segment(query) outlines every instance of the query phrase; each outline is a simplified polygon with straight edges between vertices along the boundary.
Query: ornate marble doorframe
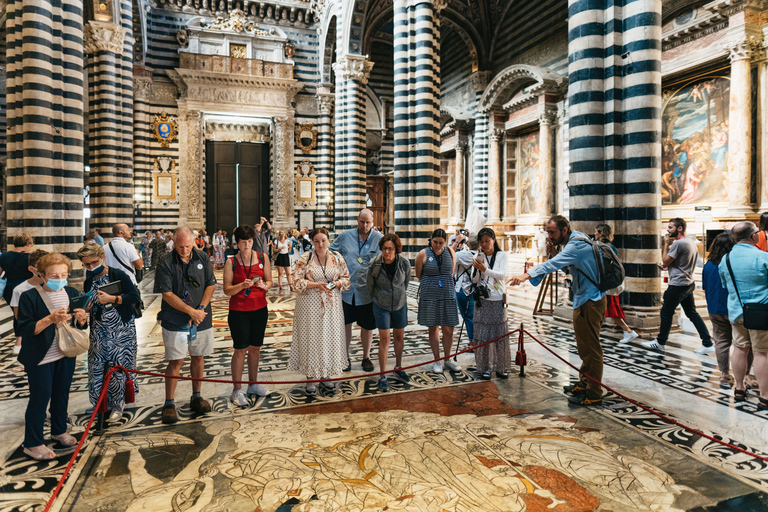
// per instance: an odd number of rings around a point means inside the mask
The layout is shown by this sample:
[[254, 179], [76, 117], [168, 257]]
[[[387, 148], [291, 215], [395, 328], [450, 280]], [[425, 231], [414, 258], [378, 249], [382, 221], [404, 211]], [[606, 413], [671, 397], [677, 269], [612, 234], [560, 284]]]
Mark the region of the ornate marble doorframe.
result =
[[[303, 86], [296, 79], [258, 76], [239, 75], [195, 69], [178, 68], [167, 72], [179, 90], [178, 109], [180, 152], [179, 156], [180, 190], [179, 223], [195, 229], [204, 228], [205, 218], [203, 195], [204, 141], [209, 130], [205, 122], [205, 112], [234, 116], [272, 118], [272, 163], [271, 176], [273, 191], [273, 224], [278, 228], [291, 227], [294, 212], [293, 175], [293, 145], [294, 109], [290, 106], [296, 94]], [[253, 124], [244, 118], [244, 125]], [[216, 133], [222, 128], [211, 127]]]

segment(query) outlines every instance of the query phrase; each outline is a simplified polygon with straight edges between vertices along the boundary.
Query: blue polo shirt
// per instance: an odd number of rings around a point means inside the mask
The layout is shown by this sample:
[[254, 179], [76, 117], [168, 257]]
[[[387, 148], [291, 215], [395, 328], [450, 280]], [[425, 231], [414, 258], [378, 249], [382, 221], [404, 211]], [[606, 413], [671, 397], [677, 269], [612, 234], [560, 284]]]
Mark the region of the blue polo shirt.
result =
[[329, 250], [339, 252], [343, 256], [349, 271], [351, 285], [349, 290], [342, 290], [342, 300], [349, 305], [354, 301], [356, 305], [364, 305], [372, 302], [372, 298], [366, 290], [366, 281], [369, 263], [380, 252], [379, 243], [384, 234], [372, 229], [369, 233], [367, 239], [363, 242], [359, 240], [358, 228], [352, 228], [341, 233], [330, 246]]
[[563, 268], [568, 267], [573, 278], [571, 288], [574, 292], [573, 309], [577, 309], [590, 300], [599, 302], [606, 294], [600, 291], [589, 279], [585, 278], [582, 272], [595, 282], [598, 282], [597, 265], [591, 244], [585, 241], [572, 240], [576, 238], [588, 238], [585, 234], [575, 231], [570, 234], [568, 241], [560, 253], [535, 268], [529, 272], [531, 282], [535, 287], [541, 282], [544, 276]]
[[[718, 267], [721, 281], [726, 287], [728, 291], [728, 315], [731, 323], [735, 323], [741, 319], [743, 315], [742, 303], [768, 303], [768, 253], [762, 251], [755, 246], [745, 243], [738, 243], [733, 248], [730, 253], [723, 258]], [[741, 301], [737, 295], [734, 287], [734, 283], [726, 263], [729, 258]]]

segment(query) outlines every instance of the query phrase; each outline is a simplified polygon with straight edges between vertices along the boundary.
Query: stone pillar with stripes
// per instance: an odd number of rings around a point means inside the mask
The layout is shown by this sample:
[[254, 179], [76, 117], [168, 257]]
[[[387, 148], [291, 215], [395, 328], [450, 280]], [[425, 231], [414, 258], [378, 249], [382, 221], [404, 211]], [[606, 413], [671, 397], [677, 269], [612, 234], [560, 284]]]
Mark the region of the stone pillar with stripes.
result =
[[151, 218], [152, 195], [153, 191], [152, 174], [153, 163], [150, 154], [151, 141], [148, 128], [151, 122], [150, 107], [152, 84], [152, 73], [148, 68], [137, 67], [134, 72], [133, 96], [133, 117], [134, 125], [137, 129], [133, 141], [133, 184], [134, 198], [137, 209], [142, 214], [134, 220], [134, 228], [140, 233], [152, 229]]
[[72, 257], [82, 244], [83, 230], [83, 13], [81, 0], [37, 0], [33, 5], [23, 0], [10, 0], [6, 5], [7, 116], [8, 130], [7, 153], [7, 219], [9, 240], [17, 234], [26, 233], [34, 237], [36, 245], [43, 249], [65, 253]]
[[394, 0], [394, 101], [395, 117], [394, 126], [395, 214], [396, 230], [403, 244], [403, 251], [412, 257], [423, 247], [427, 239], [440, 222], [440, 170], [439, 166], [440, 126], [440, 45], [439, 12], [445, 5], [445, 0]]
[[87, 68], [89, 105], [88, 142], [88, 153], [91, 220], [91, 227], [99, 227], [107, 233], [114, 223], [133, 223], [133, 84], [132, 42], [130, 21], [131, 3], [122, 2], [121, 11], [127, 9], [129, 20], [128, 27], [103, 21], [90, 21], [85, 27], [85, 49], [88, 56]]
[[334, 65], [336, 74], [335, 134], [336, 148], [335, 153], [334, 198], [334, 231], [339, 232], [356, 226], [356, 219], [360, 210], [365, 207], [366, 183], [366, 137], [365, 114], [365, 88], [374, 63], [367, 60], [365, 56], [348, 54], [339, 58]]
[[[488, 147], [489, 143], [488, 135], [489, 119], [485, 114], [476, 115], [473, 141], [471, 178], [472, 184], [472, 195], [470, 204], [475, 204], [486, 217], [488, 213], [487, 206]], [[478, 71], [470, 75], [470, 82], [475, 95], [476, 102], [478, 105], [491, 77], [491, 71]]]
[[320, 152], [316, 175], [317, 179], [316, 187], [317, 207], [315, 222], [316, 226], [331, 226], [334, 221], [334, 206], [333, 202], [334, 192], [334, 155], [335, 151], [333, 122], [334, 96], [330, 91], [330, 87], [322, 87], [316, 95], [319, 118], [317, 141], [317, 146]]
[[616, 234], [614, 241], [624, 262], [627, 276], [621, 303], [627, 304], [628, 324], [652, 331], [659, 324], [657, 310], [661, 300], [659, 275], [661, 212], [660, 196], [661, 134], [661, 0], [637, 0], [620, 5], [610, 0], [569, 0], [569, 138], [569, 161], [570, 219], [575, 229], [592, 234], [596, 223], [603, 222], [613, 226]]

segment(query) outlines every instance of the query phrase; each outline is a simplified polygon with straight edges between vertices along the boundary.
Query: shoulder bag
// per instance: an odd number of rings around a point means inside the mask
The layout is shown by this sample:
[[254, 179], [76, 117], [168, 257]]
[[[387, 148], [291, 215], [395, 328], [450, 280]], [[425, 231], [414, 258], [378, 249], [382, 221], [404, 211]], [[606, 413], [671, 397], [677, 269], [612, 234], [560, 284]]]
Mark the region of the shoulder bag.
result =
[[726, 256], [726, 263], [738, 298], [743, 310], [743, 324], [746, 329], [751, 330], [768, 330], [768, 304], [760, 303], [743, 303], [740, 297], [732, 268], [729, 259], [729, 253]]
[[[137, 283], [141, 282], [143, 278], [143, 269], [140, 271], [133, 267], [129, 266], [120, 259], [117, 255], [112, 246], [112, 242], [109, 242], [108, 246], [113, 255], [118, 262], [131, 273], [135, 274], [136, 279]], [[140, 296], [139, 302], [133, 305], [134, 315], [135, 319], [142, 319], [144, 306], [143, 301]], [[140, 290], [136, 286], [137, 290], [140, 295]]]
[[[78, 329], [67, 323], [55, 324], [56, 334], [60, 351], [67, 357], [75, 357], [88, 351], [90, 344], [89, 336], [86, 331]], [[35, 287], [49, 310], [50, 314], [56, 311], [47, 294], [39, 284]]]

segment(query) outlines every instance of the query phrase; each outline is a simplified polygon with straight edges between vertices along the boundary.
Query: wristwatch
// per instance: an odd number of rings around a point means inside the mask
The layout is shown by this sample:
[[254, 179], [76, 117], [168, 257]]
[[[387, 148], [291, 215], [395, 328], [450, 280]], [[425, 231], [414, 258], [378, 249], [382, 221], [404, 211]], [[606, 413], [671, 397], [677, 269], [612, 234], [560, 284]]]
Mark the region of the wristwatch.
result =
[[206, 306], [201, 304], [202, 305], [199, 305], [198, 309], [203, 310], [204, 310]]

